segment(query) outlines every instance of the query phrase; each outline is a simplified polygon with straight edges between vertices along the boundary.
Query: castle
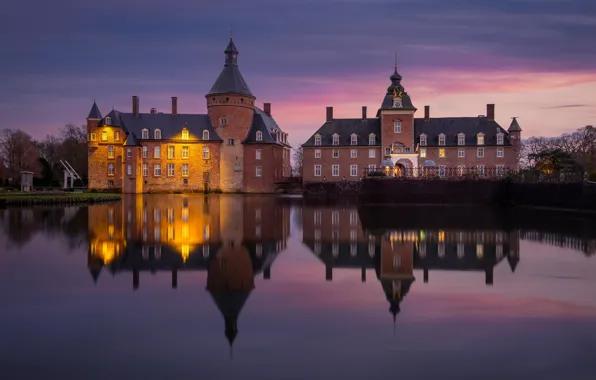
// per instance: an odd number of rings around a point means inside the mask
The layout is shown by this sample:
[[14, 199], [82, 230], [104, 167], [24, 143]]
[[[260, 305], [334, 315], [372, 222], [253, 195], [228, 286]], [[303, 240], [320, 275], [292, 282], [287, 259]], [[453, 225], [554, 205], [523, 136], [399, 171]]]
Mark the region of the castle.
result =
[[172, 97], [171, 113], [162, 113], [153, 108], [147, 113], [140, 112], [138, 96], [132, 96], [132, 112], [128, 113], [114, 110], [103, 117], [95, 101], [87, 118], [88, 146], [88, 189], [93, 190], [119, 189], [124, 193], [208, 191], [262, 193], [275, 192], [275, 183], [290, 175], [290, 147], [287, 133], [283, 132], [271, 115], [271, 103], [265, 103], [262, 110], [255, 106], [256, 97], [252, 94], [238, 67], [238, 50], [231, 37], [225, 52], [224, 68], [206, 96], [207, 104], [207, 114], [178, 114], [177, 97]]

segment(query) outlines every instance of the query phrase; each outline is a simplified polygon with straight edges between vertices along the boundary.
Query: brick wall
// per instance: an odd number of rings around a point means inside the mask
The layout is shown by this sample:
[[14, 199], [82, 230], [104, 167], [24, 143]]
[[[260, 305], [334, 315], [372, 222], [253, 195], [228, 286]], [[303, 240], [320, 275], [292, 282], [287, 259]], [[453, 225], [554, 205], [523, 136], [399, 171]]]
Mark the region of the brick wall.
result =
[[[359, 147], [343, 146], [345, 147], [304, 147], [303, 172], [303, 182], [315, 182], [322, 181], [324, 177], [329, 181], [339, 181], [345, 179], [349, 181], [354, 181], [359, 180], [362, 175], [362, 169], [372, 165], [378, 167], [382, 160], [380, 148], [378, 146], [368, 147], [363, 146]], [[333, 176], [332, 168], [333, 165], [339, 165], [339, 176]], [[321, 165], [321, 176], [315, 176], [315, 165]], [[351, 165], [357, 165], [357, 176], [351, 176]], [[333, 149], [339, 150], [339, 157], [334, 159], [333, 155]], [[369, 150], [374, 148], [375, 154], [374, 158], [369, 157]], [[320, 150], [321, 154], [321, 158], [315, 158], [315, 150]], [[351, 150], [356, 150], [356, 158], [351, 157]]]
[[[244, 147], [244, 191], [249, 192], [257, 192], [270, 193], [276, 191], [275, 183], [283, 179], [284, 169], [284, 160], [287, 161], [286, 155], [289, 149], [273, 144], [249, 144]], [[257, 167], [261, 167], [261, 176], [256, 176]], [[260, 151], [261, 160], [257, 160], [257, 151]], [[289, 176], [289, 169], [286, 169], [285, 175]]]
[[[383, 149], [383, 153], [384, 155], [385, 148], [394, 143], [402, 143], [413, 152], [415, 148], [414, 135], [414, 111], [392, 111], [382, 111], [381, 118], [382, 127], [381, 132], [381, 145]], [[399, 119], [401, 122], [402, 133], [394, 133], [394, 122]]]
[[[448, 167], [456, 167], [459, 165], [463, 165], [467, 167], [474, 168], [480, 165], [485, 165], [485, 169], [493, 168], [497, 165], [503, 165], [507, 168], [516, 169], [517, 157], [514, 148], [510, 146], [481, 146], [484, 150], [484, 157], [478, 157], [477, 146], [464, 146], [462, 147], [419, 147], [426, 150], [426, 158], [419, 157], [419, 162], [420, 166], [426, 160], [432, 160], [438, 165], [444, 165]], [[501, 147], [504, 151], [504, 158], [497, 157], [497, 149]], [[458, 149], [464, 149], [464, 158], [458, 157]], [[445, 157], [440, 157], [440, 149], [445, 149]]]

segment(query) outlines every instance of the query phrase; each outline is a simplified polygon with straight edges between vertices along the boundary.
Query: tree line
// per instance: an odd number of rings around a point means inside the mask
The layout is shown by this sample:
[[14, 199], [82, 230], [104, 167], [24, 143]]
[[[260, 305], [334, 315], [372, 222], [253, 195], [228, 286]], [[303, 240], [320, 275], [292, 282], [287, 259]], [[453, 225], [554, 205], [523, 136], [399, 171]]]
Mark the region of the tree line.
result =
[[73, 124], [67, 124], [60, 131], [58, 135], [47, 135], [44, 140], [36, 140], [23, 131], [16, 129], [5, 129], [0, 132], [0, 162], [2, 174], [3, 185], [18, 185], [20, 181], [20, 171], [30, 171], [34, 173], [34, 186], [62, 186], [64, 169], [59, 160], [67, 161], [75, 170], [83, 180], [83, 184], [77, 184], [82, 187], [87, 182], [87, 160], [88, 156], [87, 145], [87, 135], [86, 126], [77, 126]]

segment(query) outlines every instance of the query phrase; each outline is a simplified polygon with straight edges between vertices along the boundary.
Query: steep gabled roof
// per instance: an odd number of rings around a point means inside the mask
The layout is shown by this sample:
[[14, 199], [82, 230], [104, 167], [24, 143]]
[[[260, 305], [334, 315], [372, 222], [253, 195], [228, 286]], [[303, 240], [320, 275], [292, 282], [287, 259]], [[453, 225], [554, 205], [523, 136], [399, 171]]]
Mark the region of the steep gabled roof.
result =
[[140, 146], [140, 145], [135, 137], [133, 133], [129, 133], [127, 136], [126, 140], [124, 142], [124, 146]]
[[417, 144], [419, 141], [419, 136], [423, 133], [427, 135], [427, 146], [438, 146], [439, 135], [442, 133], [446, 135], [445, 146], [458, 146], [458, 134], [465, 133], [465, 142], [467, 146], [477, 144], [476, 136], [479, 132], [484, 134], [484, 146], [493, 146], [497, 145], [497, 133], [503, 133], [504, 137], [503, 145], [507, 146], [511, 145], [508, 134], [496, 121], [483, 117], [449, 117], [447, 118], [419, 118], [415, 119], [415, 130]]
[[93, 105], [88, 115], [87, 119], [102, 119], [102, 116], [100, 111], [95, 101], [94, 101]]
[[[242, 143], [273, 143], [281, 145], [287, 145], [280, 142], [276, 141], [274, 130], [278, 131], [282, 131], [282, 130], [272, 117], [257, 107], [254, 107], [253, 121], [246, 138]], [[262, 132], [262, 141], [256, 141], [256, 135], [257, 131]]]
[[369, 146], [369, 136], [371, 133], [376, 135], [377, 138], [374, 146], [380, 145], [380, 136], [381, 132], [380, 119], [376, 118], [369, 118], [365, 119], [335, 119], [329, 122], [325, 122], [303, 145], [303, 147], [314, 147], [315, 135], [321, 135], [321, 146], [333, 146], [333, 134], [339, 134], [339, 145], [344, 146], [351, 145], [351, 134], [357, 134], [357, 146]]

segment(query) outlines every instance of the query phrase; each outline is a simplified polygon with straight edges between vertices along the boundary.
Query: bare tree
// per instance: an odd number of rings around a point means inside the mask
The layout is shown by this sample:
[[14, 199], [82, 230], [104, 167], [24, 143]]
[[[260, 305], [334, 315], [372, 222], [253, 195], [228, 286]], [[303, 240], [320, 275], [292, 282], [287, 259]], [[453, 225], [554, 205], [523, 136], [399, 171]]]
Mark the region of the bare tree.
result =
[[69, 162], [82, 178], [87, 178], [88, 168], [87, 132], [85, 126], [78, 127], [72, 124], [68, 124], [61, 130], [62, 144], [60, 154], [60, 158]]
[[303, 148], [301, 144], [300, 146], [295, 149], [293, 153], [292, 160], [293, 158], [293, 171], [296, 175], [301, 177], [303, 173]]
[[4, 164], [6, 168], [8, 178], [12, 178], [14, 183], [20, 182], [20, 171], [31, 171], [36, 175], [40, 175], [41, 167], [39, 160], [39, 152], [36, 145], [30, 136], [24, 132], [19, 130], [4, 129], [0, 134], [0, 159]]

